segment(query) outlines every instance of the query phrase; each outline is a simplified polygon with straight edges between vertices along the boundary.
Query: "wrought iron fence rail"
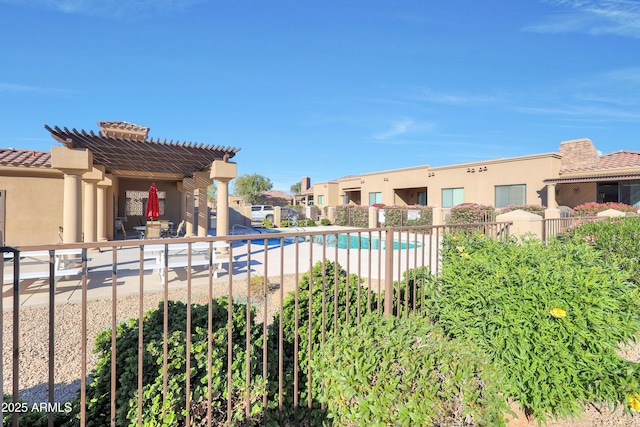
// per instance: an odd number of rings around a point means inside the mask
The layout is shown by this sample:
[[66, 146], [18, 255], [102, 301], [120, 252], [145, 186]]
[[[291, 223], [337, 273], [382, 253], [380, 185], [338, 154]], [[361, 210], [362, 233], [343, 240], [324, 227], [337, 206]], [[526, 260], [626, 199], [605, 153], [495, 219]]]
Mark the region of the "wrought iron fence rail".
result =
[[[12, 351], [1, 358], [11, 357], [11, 391], [13, 402], [18, 403], [25, 383], [20, 375], [20, 367], [32, 362], [21, 358], [21, 346], [32, 346], [31, 342], [21, 343], [20, 312], [29, 309], [21, 305], [21, 296], [31, 292], [28, 281], [20, 280], [20, 252], [49, 250], [48, 300], [44, 309], [48, 310], [46, 373], [39, 381], [46, 385], [48, 403], [56, 403], [56, 361], [61, 356], [55, 353], [56, 315], [65, 291], [55, 284], [68, 280], [55, 274], [55, 252], [64, 249], [81, 249], [79, 286], [80, 290], [81, 332], [80, 367], [74, 379], [80, 381], [78, 425], [97, 424], [88, 412], [88, 380], [94, 365], [90, 364], [88, 357], [93, 336], [88, 336], [88, 320], [99, 313], [89, 313], [87, 307], [97, 290], [108, 290], [111, 303], [108, 324], [111, 329], [107, 425], [115, 426], [124, 423], [120, 410], [123, 403], [116, 398], [123, 384], [119, 383], [118, 353], [127, 350], [118, 347], [118, 326], [122, 315], [119, 303], [124, 287], [138, 295], [138, 307], [129, 317], [137, 318], [138, 335], [137, 340], [135, 419], [138, 425], [145, 425], [143, 411], [148, 399], [145, 395], [145, 356], [149, 357], [145, 341], [146, 321], [145, 300], [155, 293], [162, 292], [162, 401], [166, 401], [172, 393], [168, 372], [172, 349], [168, 343], [173, 331], [169, 302], [174, 289], [183, 289], [186, 306], [185, 353], [190, 356], [194, 347], [206, 346], [207, 384], [208, 395], [195, 401], [191, 393], [198, 385], [189, 374], [197, 368], [190, 357], [185, 357], [184, 374], [185, 402], [178, 412], [184, 411], [186, 426], [199, 421], [211, 426], [223, 421], [230, 425], [240, 409], [246, 419], [252, 418], [251, 409], [257, 401], [250, 391], [254, 383], [252, 366], [262, 363], [257, 369], [268, 382], [259, 399], [265, 408], [269, 402], [268, 388], [272, 385], [277, 391], [277, 416], [280, 422], [289, 409], [294, 409], [293, 421], [307, 418], [317, 403], [312, 389], [311, 352], [300, 353], [302, 343], [311, 350], [315, 341], [325, 343], [327, 330], [336, 330], [342, 322], [358, 321], [367, 314], [407, 316], [424, 308], [424, 294], [419, 294], [416, 274], [407, 289], [402, 289], [406, 272], [424, 269], [434, 275], [440, 272], [441, 244], [444, 235], [452, 231], [479, 232], [493, 238], [507, 238], [510, 224], [497, 222], [446, 226], [411, 226], [394, 228], [309, 230], [303, 232], [215, 237], [67, 244], [13, 248], [1, 247], [0, 252], [13, 254], [13, 284], [3, 284], [4, 296], [12, 300]], [[231, 391], [227, 396], [222, 420], [214, 410], [221, 397], [212, 393], [213, 340], [213, 300], [216, 295], [227, 296], [227, 358], [223, 362], [227, 373], [233, 372], [239, 362], [233, 357], [242, 349], [246, 350], [243, 375], [245, 392], [233, 397]], [[221, 241], [227, 244], [215, 257], [222, 257], [225, 269], [217, 279], [212, 255], [204, 272], [196, 268], [193, 251], [186, 252], [186, 266], [177, 273], [169, 267], [169, 244], [208, 245], [211, 254]], [[192, 295], [196, 289], [207, 291], [207, 343], [192, 342]], [[144, 266], [151, 262], [143, 247], [150, 244], [166, 246], [162, 277], [152, 274]], [[293, 300], [293, 361], [287, 360], [284, 338], [286, 331], [284, 306], [288, 297]], [[342, 306], [340, 302], [338, 264], [343, 268], [347, 278], [353, 275], [359, 279], [353, 284], [346, 280], [345, 293], [356, 292], [355, 307], [348, 297]], [[233, 327], [238, 315], [243, 315], [246, 323], [243, 345], [240, 349], [233, 345], [238, 333]], [[320, 337], [314, 327], [314, 303], [320, 307]], [[316, 263], [324, 266], [333, 265], [336, 270], [332, 272], [322, 267], [319, 278], [313, 275]], [[227, 390], [234, 390], [238, 381], [230, 373], [226, 379]], [[285, 383], [288, 362], [293, 364], [293, 384]], [[237, 313], [233, 302], [245, 297], [244, 313]], [[308, 281], [306, 300], [299, 285], [304, 275]], [[277, 343], [268, 342], [269, 331], [276, 329]], [[251, 330], [259, 327], [262, 335], [255, 343]], [[0, 379], [4, 385], [5, 377], [3, 358], [0, 362]], [[286, 397], [293, 394], [293, 408], [286, 408]], [[272, 360], [277, 368], [276, 378], [268, 369]], [[19, 412], [12, 415], [12, 426], [18, 426]], [[51, 411], [48, 415], [49, 425], [53, 425], [55, 415]], [[3, 255], [0, 265], [5, 272], [5, 260]], [[280, 285], [272, 290], [272, 281]]]

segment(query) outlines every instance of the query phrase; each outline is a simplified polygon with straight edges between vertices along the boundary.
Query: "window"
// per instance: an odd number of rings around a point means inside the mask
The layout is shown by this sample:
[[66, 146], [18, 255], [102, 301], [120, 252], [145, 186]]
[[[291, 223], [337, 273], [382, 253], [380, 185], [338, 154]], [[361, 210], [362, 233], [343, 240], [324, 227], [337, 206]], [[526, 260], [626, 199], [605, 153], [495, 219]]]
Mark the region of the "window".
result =
[[346, 205], [349, 204], [350, 200], [349, 194], [344, 194], [346, 195], [342, 195], [342, 203]]
[[371, 206], [375, 204], [381, 204], [382, 202], [382, 193], [380, 192], [372, 192], [370, 193], [369, 194], [369, 206]]
[[318, 195], [317, 204], [320, 205], [324, 205], [324, 195]]
[[495, 186], [495, 208], [501, 208], [505, 207], [509, 205], [526, 205], [526, 184], [520, 184], [518, 185], [511, 185]]
[[[130, 216], [144, 216], [146, 210], [146, 206], [148, 198], [148, 191], [141, 191], [125, 190], [125, 215]], [[166, 191], [157, 191], [160, 208], [160, 216], [165, 214]]]
[[417, 195], [417, 204], [419, 205], [426, 206], [427, 204], [427, 192], [425, 191], [423, 192], [418, 192]]
[[464, 188], [450, 188], [446, 189], [442, 189], [442, 208], [449, 208], [455, 206], [464, 202]]

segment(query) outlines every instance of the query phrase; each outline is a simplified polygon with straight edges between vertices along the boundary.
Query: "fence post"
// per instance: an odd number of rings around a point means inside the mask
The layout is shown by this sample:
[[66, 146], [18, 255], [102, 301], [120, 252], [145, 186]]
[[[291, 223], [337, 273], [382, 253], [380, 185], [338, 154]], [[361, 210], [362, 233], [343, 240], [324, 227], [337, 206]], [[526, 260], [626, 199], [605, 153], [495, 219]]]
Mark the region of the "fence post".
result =
[[393, 266], [394, 242], [394, 231], [393, 227], [387, 227], [385, 233], [385, 288], [384, 311], [385, 318], [393, 314]]

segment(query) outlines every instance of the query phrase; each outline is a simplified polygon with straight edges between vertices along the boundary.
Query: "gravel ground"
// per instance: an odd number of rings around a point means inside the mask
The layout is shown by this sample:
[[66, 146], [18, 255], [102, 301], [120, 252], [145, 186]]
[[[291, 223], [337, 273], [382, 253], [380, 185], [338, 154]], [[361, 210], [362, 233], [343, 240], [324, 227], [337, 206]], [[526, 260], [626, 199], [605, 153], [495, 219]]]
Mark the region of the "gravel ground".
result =
[[[20, 347], [19, 356], [21, 361], [19, 374], [20, 382], [20, 398], [30, 403], [46, 402], [48, 398], [47, 382], [48, 376], [48, 308], [27, 308], [20, 311]], [[63, 304], [55, 307], [55, 402], [65, 402], [74, 398], [80, 386], [81, 354], [81, 306], [77, 304]], [[620, 408], [614, 411], [586, 405], [583, 416], [573, 420], [549, 421], [547, 425], [551, 427], [640, 427], [640, 413], [629, 415], [623, 414]], [[96, 358], [92, 352], [94, 339], [97, 333], [111, 325], [112, 300], [91, 300], [87, 306], [87, 374], [95, 366]], [[4, 393], [11, 393], [12, 385], [12, 370], [11, 365], [13, 318], [13, 312], [4, 312], [3, 317], [3, 351]], [[136, 294], [118, 298], [117, 309], [117, 320], [122, 321], [132, 317], [138, 317], [140, 300]], [[279, 283], [267, 300], [267, 319], [272, 319], [279, 306], [280, 298]], [[164, 298], [164, 293], [144, 294], [143, 305], [144, 312], [157, 306]], [[191, 300], [195, 303], [205, 303], [208, 299], [207, 289], [201, 287], [192, 288]], [[623, 354], [626, 359], [640, 362], [640, 345], [623, 349]], [[529, 421], [520, 413], [518, 418], [509, 423], [510, 427], [538, 426], [537, 421]], [[186, 288], [169, 290], [169, 299], [187, 302]], [[295, 277], [287, 276], [283, 282], [284, 295], [295, 288]], [[226, 286], [216, 286], [214, 297], [227, 293]], [[260, 306], [257, 319], [263, 319], [262, 305]], [[238, 291], [237, 296], [247, 295], [245, 290]]]

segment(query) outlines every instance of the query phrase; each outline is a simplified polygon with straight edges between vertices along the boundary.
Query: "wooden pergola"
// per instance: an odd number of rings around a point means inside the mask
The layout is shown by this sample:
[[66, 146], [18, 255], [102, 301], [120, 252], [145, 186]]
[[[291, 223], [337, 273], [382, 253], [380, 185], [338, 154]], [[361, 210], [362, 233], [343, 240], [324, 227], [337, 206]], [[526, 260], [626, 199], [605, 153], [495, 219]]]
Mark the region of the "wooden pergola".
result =
[[[84, 234], [84, 241], [103, 240], [110, 237], [106, 225], [113, 222], [113, 207], [107, 204], [112, 203], [114, 187], [120, 192], [124, 191], [117, 183], [122, 179], [165, 181], [164, 188], [171, 189], [171, 182], [175, 182], [174, 192], [180, 193], [180, 201], [171, 206], [180, 206], [180, 219], [186, 221], [186, 235], [193, 235], [195, 222], [194, 201], [196, 197], [198, 206], [207, 206], [207, 188], [215, 180], [219, 183], [218, 194], [224, 212], [218, 216], [219, 233], [226, 234], [228, 225], [228, 184], [236, 175], [236, 164], [228, 161], [241, 149], [200, 143], [159, 140], [148, 137], [149, 128], [132, 123], [119, 121], [108, 122], [98, 121], [101, 130], [97, 133], [91, 131], [45, 126], [55, 140], [65, 147], [53, 147], [51, 158], [53, 168], [63, 172], [65, 183], [63, 218], [65, 243], [78, 241]], [[206, 209], [199, 209], [197, 215], [197, 236], [206, 236], [208, 220]]]
[[240, 149], [229, 147], [207, 145], [199, 143], [147, 139], [148, 128], [125, 122], [98, 122], [102, 129], [98, 134], [81, 130], [45, 126], [54, 139], [70, 149], [87, 149], [92, 153], [94, 164], [104, 165], [106, 173], [110, 173], [116, 176], [136, 177], [153, 175], [154, 178], [177, 179], [192, 177], [194, 173], [209, 170], [213, 161], [233, 158]]

